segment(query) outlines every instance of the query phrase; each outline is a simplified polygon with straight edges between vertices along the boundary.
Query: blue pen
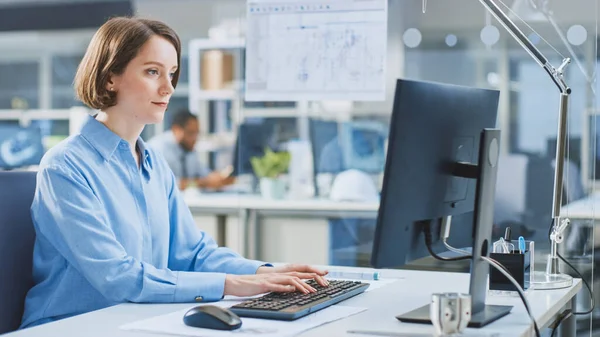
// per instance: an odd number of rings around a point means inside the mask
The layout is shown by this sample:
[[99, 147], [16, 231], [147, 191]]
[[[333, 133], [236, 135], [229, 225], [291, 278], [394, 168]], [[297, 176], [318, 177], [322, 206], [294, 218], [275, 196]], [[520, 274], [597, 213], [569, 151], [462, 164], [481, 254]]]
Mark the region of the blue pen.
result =
[[525, 240], [523, 236], [519, 236], [518, 241], [519, 249], [519, 253], [523, 255], [526, 249]]

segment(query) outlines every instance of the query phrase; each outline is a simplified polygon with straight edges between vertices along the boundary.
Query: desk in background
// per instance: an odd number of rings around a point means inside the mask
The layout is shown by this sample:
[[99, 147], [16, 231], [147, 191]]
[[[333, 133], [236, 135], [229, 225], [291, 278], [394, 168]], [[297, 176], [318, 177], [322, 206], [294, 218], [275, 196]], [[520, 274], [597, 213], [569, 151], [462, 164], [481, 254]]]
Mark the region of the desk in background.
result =
[[[350, 218], [376, 218], [380, 202], [348, 202], [334, 201], [327, 199], [313, 199], [293, 200], [289, 199], [277, 200], [265, 199], [258, 195], [215, 193], [208, 194], [188, 195], [185, 199], [187, 204], [194, 216], [203, 215], [213, 215], [217, 217], [217, 240], [221, 245], [225, 245], [240, 251], [244, 256], [254, 259], [265, 259], [259, 247], [278, 242], [278, 238], [282, 236], [275, 231], [272, 237], [268, 237], [268, 233], [261, 231], [265, 217], [299, 218], [304, 220], [308, 229], [312, 226], [305, 219]], [[228, 217], [238, 216], [238, 223], [230, 227]], [[294, 237], [302, 234], [303, 230], [289, 234]], [[325, 241], [328, 235], [315, 235]], [[240, 241], [229, 237], [234, 235], [242, 239]], [[274, 260], [288, 260], [284, 256]], [[323, 226], [322, 230], [326, 233], [328, 227]], [[305, 240], [310, 240], [311, 236], [307, 235]], [[269, 251], [269, 247], [263, 249]]]
[[[302, 336], [360, 336], [346, 333], [350, 330], [371, 330], [412, 333], [431, 333], [433, 328], [428, 325], [401, 323], [394, 318], [397, 314], [408, 311], [429, 302], [432, 292], [468, 292], [469, 274], [397, 270], [380, 270], [382, 278], [397, 278], [395, 282], [362, 294], [340, 303], [340, 305], [369, 308], [359, 314], [312, 329], [299, 335]], [[85, 337], [152, 337], [156, 334], [120, 330], [119, 327], [124, 324], [189, 308], [195, 304], [133, 304], [127, 303], [9, 334], [6, 337], [70, 336]], [[575, 296], [581, 288], [581, 280], [576, 279], [571, 287], [557, 290], [531, 291], [527, 296], [536, 321], [541, 329], [550, 325], [562, 311], [574, 305]], [[498, 337], [529, 337], [531, 322], [519, 297], [498, 297], [488, 296], [488, 303], [515, 306], [509, 315], [479, 330], [486, 333], [498, 333]], [[572, 316], [560, 325], [561, 337], [575, 337], [575, 322]], [[351, 271], [366, 271], [371, 270], [364, 268], [342, 268]]]
[[[259, 259], [270, 258], [269, 252], [278, 251], [278, 247], [268, 247], [268, 245], [276, 242], [283, 236], [296, 236], [302, 233], [302, 227], [290, 233], [282, 233], [276, 224], [301, 219], [309, 230], [318, 232], [322, 245], [327, 245], [327, 229], [325, 218], [363, 218], [376, 219], [379, 202], [342, 202], [316, 198], [315, 199], [295, 200], [290, 199], [278, 200], [265, 199], [258, 195], [219, 193], [208, 193], [206, 194], [186, 195], [185, 199], [194, 216], [216, 216], [216, 239], [219, 244], [230, 247], [240, 252], [246, 257]], [[595, 193], [586, 198], [568, 204], [562, 207], [561, 215], [574, 219], [600, 219], [600, 193]], [[266, 233], [261, 229], [267, 224], [270, 231]], [[327, 251], [319, 251], [314, 255], [325, 255]], [[296, 260], [283, 257], [274, 260]], [[266, 221], [267, 218], [279, 219], [276, 221]], [[322, 223], [315, 220], [323, 219]]]

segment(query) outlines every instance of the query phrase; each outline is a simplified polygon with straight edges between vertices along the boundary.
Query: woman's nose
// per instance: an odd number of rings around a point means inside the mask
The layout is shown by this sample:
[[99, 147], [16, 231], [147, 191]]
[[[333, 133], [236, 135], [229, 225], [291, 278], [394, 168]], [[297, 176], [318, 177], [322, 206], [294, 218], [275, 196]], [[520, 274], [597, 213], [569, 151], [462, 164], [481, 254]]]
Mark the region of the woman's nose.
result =
[[161, 87], [160, 92], [163, 95], [169, 95], [173, 93], [174, 92], [174, 88], [172, 83], [170, 79], [169, 80], [165, 82], [165, 84]]

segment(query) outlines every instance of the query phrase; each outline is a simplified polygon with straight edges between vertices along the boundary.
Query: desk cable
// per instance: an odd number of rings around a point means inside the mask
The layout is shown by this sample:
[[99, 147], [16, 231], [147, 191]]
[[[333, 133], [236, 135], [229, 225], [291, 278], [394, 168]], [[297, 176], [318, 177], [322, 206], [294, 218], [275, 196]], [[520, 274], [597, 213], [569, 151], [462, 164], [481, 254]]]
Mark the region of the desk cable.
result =
[[441, 232], [442, 236], [441, 238], [444, 245], [448, 250], [454, 252], [458, 254], [469, 256], [470, 259], [471, 252], [457, 248], [453, 247], [449, 244], [448, 244], [447, 240], [450, 235], [451, 221], [451, 217], [445, 217], [442, 221], [442, 225]]
[[[556, 253], [560, 260], [561, 260], [573, 270], [582, 281], [586, 287], [589, 293], [591, 301], [590, 309], [585, 311], [581, 312], [570, 311], [565, 314], [560, 316], [557, 320], [551, 334], [551, 337], [554, 337], [556, 331], [558, 327], [564, 320], [572, 315], [587, 315], [592, 313], [595, 308], [595, 300], [593, 292], [589, 284], [578, 270], [569, 262], [558, 252]], [[553, 218], [550, 225], [549, 234], [550, 234], [552, 230], [554, 224], [554, 220]], [[574, 308], [570, 309], [574, 311]]]
[[[527, 312], [533, 323], [533, 326], [537, 337], [541, 337], [539, 329], [530, 309], [529, 304], [525, 296], [524, 291], [519, 284], [502, 264], [491, 258], [483, 256], [481, 258], [490, 265], [495, 268], [505, 276], [515, 287], [524, 305]], [[471, 259], [472, 257], [468, 252], [450, 246], [446, 241], [447, 236], [445, 234], [442, 240], [447, 248], [457, 253], [463, 254], [464, 256], [453, 258], [443, 258], [434, 253], [431, 247], [431, 229], [429, 225], [425, 225], [424, 232], [426, 246], [430, 254], [436, 259], [446, 261], [454, 261], [458, 260]]]

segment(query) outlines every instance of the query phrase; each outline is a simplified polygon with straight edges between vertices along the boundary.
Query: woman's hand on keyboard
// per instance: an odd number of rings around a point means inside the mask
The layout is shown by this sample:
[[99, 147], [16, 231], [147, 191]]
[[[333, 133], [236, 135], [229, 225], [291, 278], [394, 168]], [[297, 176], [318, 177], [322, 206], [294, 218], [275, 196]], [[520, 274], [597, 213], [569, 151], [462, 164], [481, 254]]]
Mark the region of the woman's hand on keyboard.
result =
[[281, 273], [273, 272], [271, 273], [264, 273], [252, 275], [239, 275], [227, 274], [225, 280], [224, 295], [243, 296], [251, 296], [271, 292], [288, 292], [299, 291], [307, 294], [317, 290], [302, 280], [306, 279], [315, 279], [320, 278], [324, 283], [321, 285], [328, 285], [327, 281], [320, 276], [314, 273], [291, 272]]
[[301, 273], [305, 274], [308, 273], [313, 275], [313, 279], [320, 285], [325, 286], [328, 284], [324, 277], [324, 276], [328, 274], [328, 271], [322, 270], [312, 266], [303, 264], [287, 264], [280, 266], [274, 267], [262, 266], [258, 268], [256, 274], [275, 273]]

